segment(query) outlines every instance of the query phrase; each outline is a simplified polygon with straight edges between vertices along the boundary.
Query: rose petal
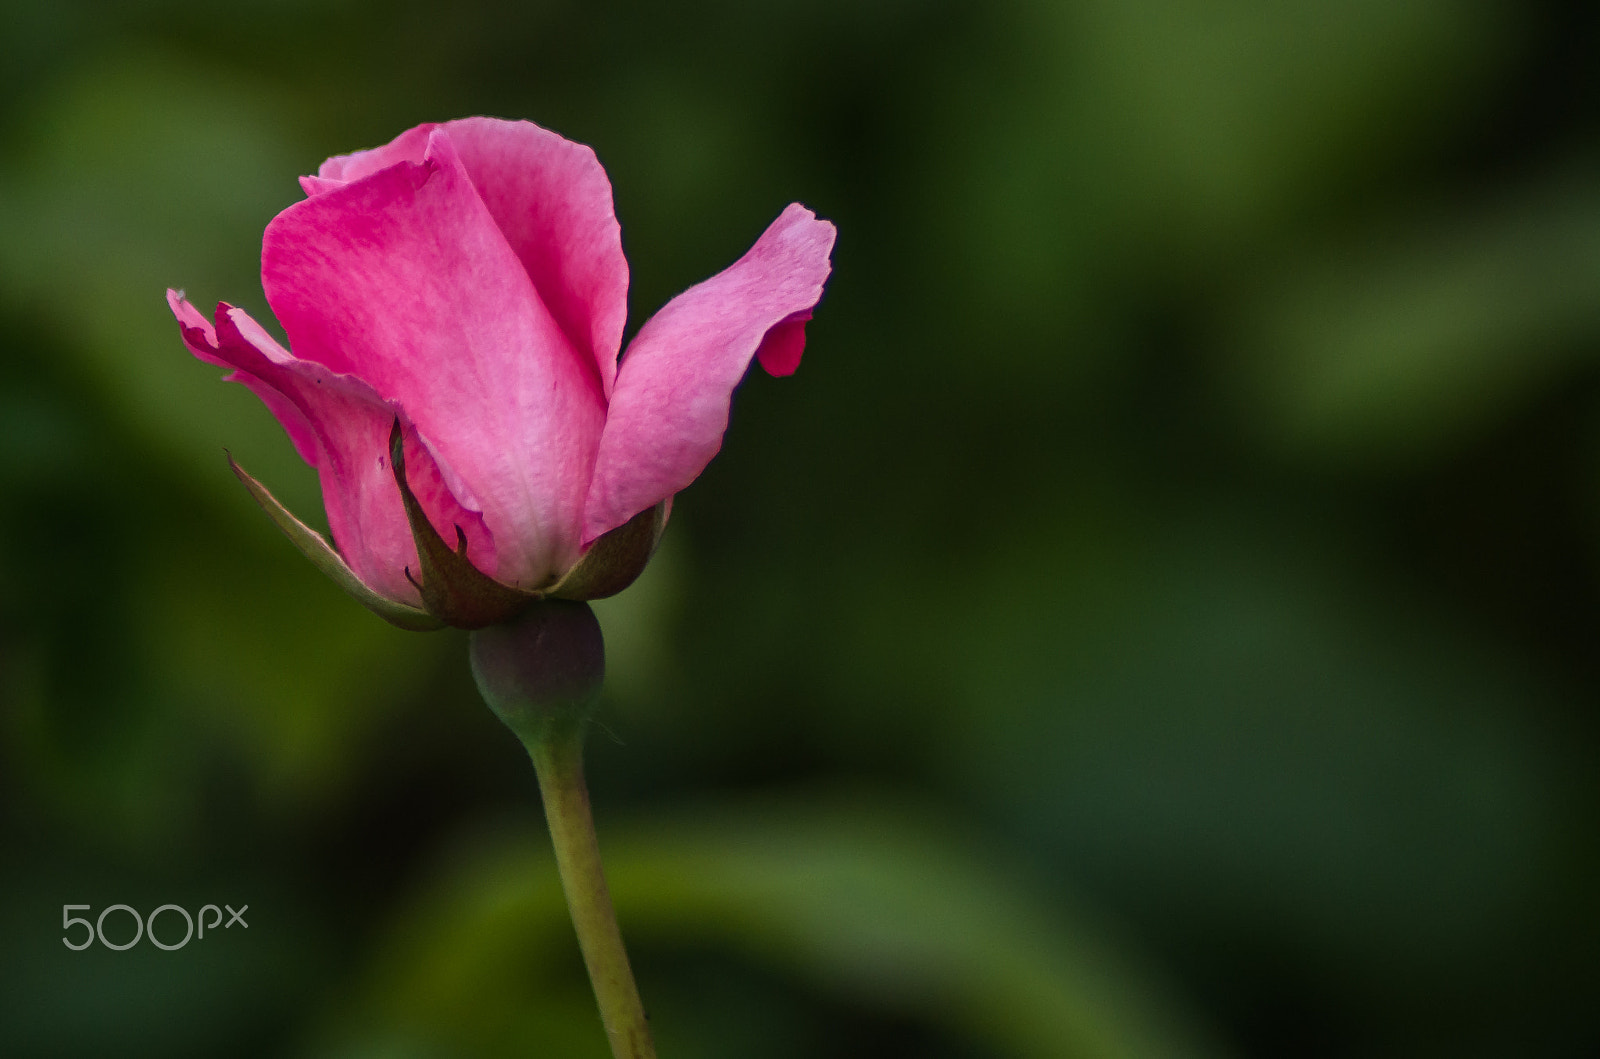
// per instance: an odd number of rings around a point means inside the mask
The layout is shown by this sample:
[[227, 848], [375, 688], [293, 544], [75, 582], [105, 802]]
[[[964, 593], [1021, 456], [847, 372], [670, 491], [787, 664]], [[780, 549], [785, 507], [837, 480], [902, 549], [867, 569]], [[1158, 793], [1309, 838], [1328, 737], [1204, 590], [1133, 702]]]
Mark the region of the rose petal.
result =
[[673, 299], [642, 327], [622, 360], [586, 504], [583, 538], [588, 542], [693, 482], [718, 450], [727, 425], [730, 396], [756, 352], [766, 343], [778, 372], [795, 370], [803, 344], [803, 320], [820, 298], [829, 271], [835, 228], [798, 203], [789, 205], [738, 263]]
[[611, 183], [592, 149], [529, 122], [470, 118], [448, 123], [446, 129], [481, 198], [532, 279], [542, 299], [575, 347], [593, 357], [607, 398], [612, 391], [626, 316], [628, 268], [614, 211]]
[[[339, 374], [287, 352], [242, 310], [220, 303], [214, 326], [177, 292], [168, 291], [169, 304], [180, 323], [186, 345], [200, 360], [234, 369], [228, 380], [242, 383], [263, 400], [291, 436], [301, 457], [318, 470], [331, 533], [346, 562], [361, 580], [381, 596], [415, 605], [421, 598], [404, 573], [418, 570], [416, 551], [388, 461], [388, 441], [396, 411], [359, 378]], [[480, 515], [461, 506], [445, 487], [438, 469], [413, 430], [409, 432], [406, 451], [410, 481], [434, 525], [453, 540], [456, 524], [467, 534], [469, 558], [493, 569], [496, 546]]]
[[348, 182], [343, 180], [323, 178], [318, 176], [300, 176], [299, 182], [302, 189], [308, 197], [314, 196], [343, 186]]
[[785, 377], [791, 375], [798, 369], [805, 345], [805, 323], [813, 317], [810, 309], [791, 315], [767, 332], [756, 355], [763, 368], [773, 377]]
[[407, 130], [385, 145], [376, 148], [330, 157], [318, 168], [316, 190], [307, 189], [308, 196], [337, 187], [336, 181], [346, 183], [361, 179], [401, 162], [422, 162], [426, 154], [430, 136], [439, 126], [435, 123], [428, 123]]
[[484, 572], [518, 588], [536, 588], [577, 560], [585, 491], [604, 416], [604, 401], [591, 358], [573, 348], [480, 199], [443, 129], [431, 131], [423, 162], [402, 161], [367, 173], [392, 147], [332, 160], [324, 167], [330, 180], [358, 173], [357, 179], [290, 206], [268, 225], [263, 248], [263, 286], [299, 357], [360, 378], [411, 419], [460, 501], [479, 508], [496, 545], [497, 566]]
[[[591, 356], [606, 396], [612, 391], [625, 321], [628, 274], [609, 180], [592, 149], [532, 123], [479, 117], [453, 121], [442, 126], [491, 216], [524, 267], [546, 305], [575, 348]], [[307, 196], [318, 195], [402, 162], [423, 162], [435, 124], [410, 129], [383, 147], [327, 159], [316, 176], [300, 178]]]

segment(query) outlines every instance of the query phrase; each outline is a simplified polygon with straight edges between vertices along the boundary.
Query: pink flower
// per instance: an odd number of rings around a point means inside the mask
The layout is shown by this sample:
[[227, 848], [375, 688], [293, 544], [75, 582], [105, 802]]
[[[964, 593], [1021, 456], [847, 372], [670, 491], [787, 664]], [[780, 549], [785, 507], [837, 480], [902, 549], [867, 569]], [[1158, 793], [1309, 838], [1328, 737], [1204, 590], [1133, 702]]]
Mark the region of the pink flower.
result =
[[302, 550], [377, 613], [407, 627], [492, 624], [541, 595], [590, 599], [622, 590], [649, 559], [673, 495], [694, 480], [722, 445], [731, 393], [754, 356], [775, 376], [794, 373], [805, 345], [805, 328], [828, 274], [835, 226], [791, 204], [733, 266], [674, 298], [641, 328], [618, 366], [627, 301], [627, 268], [607, 178], [592, 150], [527, 122], [468, 118], [406, 131], [387, 146], [332, 158], [300, 183], [308, 197], [271, 219], [261, 251], [261, 285], [291, 344], [287, 351], [242, 310], [219, 303], [213, 325], [175, 290], [167, 298], [194, 356], [228, 369], [276, 415], [306, 463], [317, 468], [337, 553], [235, 465], [237, 474]]
[[642, 326], [618, 365], [629, 280], [608, 178], [591, 150], [530, 123], [471, 118], [412, 129], [382, 148], [331, 158], [301, 184], [308, 197], [284, 210], [265, 229], [262, 272], [266, 298], [290, 339], [287, 351], [242, 310], [219, 303], [213, 325], [176, 291], [167, 295], [189, 349], [256, 393], [283, 425], [304, 460], [317, 468], [336, 551], [235, 467], [258, 500], [311, 558], [380, 615], [407, 627], [489, 625], [542, 595], [592, 599], [625, 588], [649, 558], [673, 495], [695, 479], [721, 446], [732, 391], [755, 356], [771, 375], [790, 375], [801, 361], [805, 325], [829, 275], [834, 228], [797, 203], [788, 206], [737, 263], [672, 300]]

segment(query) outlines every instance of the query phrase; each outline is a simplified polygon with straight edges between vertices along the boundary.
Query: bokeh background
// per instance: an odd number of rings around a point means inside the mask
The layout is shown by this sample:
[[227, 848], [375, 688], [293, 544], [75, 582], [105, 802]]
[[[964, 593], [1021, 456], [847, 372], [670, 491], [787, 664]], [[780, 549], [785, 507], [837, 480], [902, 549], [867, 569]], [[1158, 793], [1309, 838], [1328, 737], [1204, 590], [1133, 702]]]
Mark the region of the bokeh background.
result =
[[[795, 379], [751, 375], [738, 394], [725, 451], [678, 503], [662, 551], [639, 585], [601, 606], [611, 672], [590, 775], [617, 901], [664, 1057], [1582, 1056], [1600, 1052], [1600, 811], [1595, 772], [1600, 723], [1600, 20], [1593, 5], [1509, 0], [995, 0], [630, 3], [10, 0], [0, 8], [0, 1051], [9, 1056], [600, 1057], [604, 1047], [549, 861], [532, 774], [519, 746], [474, 698], [460, 633], [402, 634], [343, 597], [281, 539], [225, 468], [223, 446], [312, 523], [322, 522], [315, 481], [262, 407], [184, 352], [161, 295], [169, 284], [267, 316], [256, 273], [261, 229], [325, 155], [380, 144], [411, 124], [477, 113], [530, 118], [595, 147], [612, 178], [633, 276], [630, 331], [669, 296], [732, 262], [796, 198], [839, 225], [834, 276]], [[248, 904], [247, 922], [176, 950], [67, 951], [57, 916], [63, 905]]]

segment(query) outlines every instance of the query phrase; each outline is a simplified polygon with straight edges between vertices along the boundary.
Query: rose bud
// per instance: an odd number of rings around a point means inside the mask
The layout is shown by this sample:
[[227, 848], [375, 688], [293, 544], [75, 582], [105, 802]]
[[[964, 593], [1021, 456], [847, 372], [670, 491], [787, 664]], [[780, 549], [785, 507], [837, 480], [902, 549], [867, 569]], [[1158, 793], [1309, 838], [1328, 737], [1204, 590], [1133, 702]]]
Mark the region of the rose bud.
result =
[[189, 350], [255, 392], [285, 428], [301, 457], [318, 471], [333, 544], [286, 511], [259, 482], [233, 466], [259, 503], [310, 559], [381, 617], [405, 628], [481, 627], [507, 621], [535, 599], [594, 599], [622, 590], [639, 574], [659, 539], [674, 495], [697, 477], [721, 446], [732, 392], [754, 357], [774, 376], [793, 373], [802, 357], [805, 327], [829, 274], [834, 227], [791, 203], [734, 265], [672, 299], [642, 326], [619, 363], [628, 278], [608, 178], [591, 150], [530, 123], [471, 118], [412, 129], [382, 148], [331, 158], [301, 184], [308, 197], [284, 210], [266, 228], [261, 268], [266, 299], [290, 340], [286, 350], [242, 310], [220, 303], [210, 322], [177, 291], [168, 296]]

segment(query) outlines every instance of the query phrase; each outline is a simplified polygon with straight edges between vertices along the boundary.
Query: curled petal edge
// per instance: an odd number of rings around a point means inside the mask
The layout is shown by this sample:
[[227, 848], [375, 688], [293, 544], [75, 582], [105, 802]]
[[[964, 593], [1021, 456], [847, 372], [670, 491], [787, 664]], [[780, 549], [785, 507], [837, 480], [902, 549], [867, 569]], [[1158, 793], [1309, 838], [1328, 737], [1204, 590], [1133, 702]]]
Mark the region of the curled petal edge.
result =
[[428, 612], [391, 599], [376, 592], [359, 577], [323, 536], [299, 520], [261, 483], [247, 472], [228, 454], [228, 462], [232, 471], [271, 520], [312, 564], [362, 605], [392, 625], [410, 631], [430, 631], [442, 628], [445, 623]]

